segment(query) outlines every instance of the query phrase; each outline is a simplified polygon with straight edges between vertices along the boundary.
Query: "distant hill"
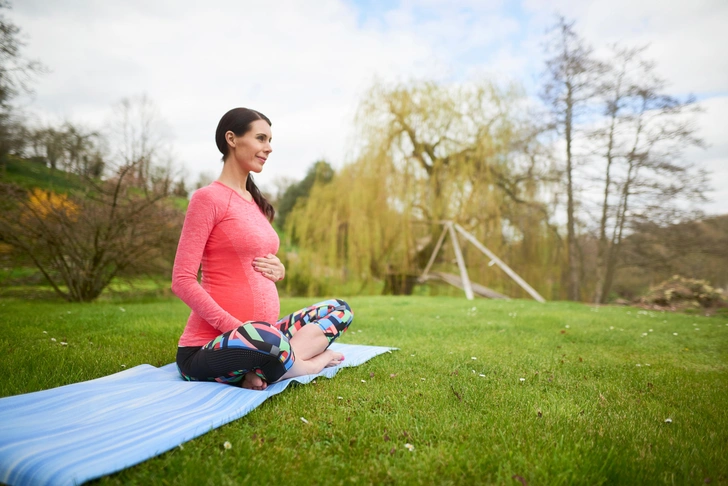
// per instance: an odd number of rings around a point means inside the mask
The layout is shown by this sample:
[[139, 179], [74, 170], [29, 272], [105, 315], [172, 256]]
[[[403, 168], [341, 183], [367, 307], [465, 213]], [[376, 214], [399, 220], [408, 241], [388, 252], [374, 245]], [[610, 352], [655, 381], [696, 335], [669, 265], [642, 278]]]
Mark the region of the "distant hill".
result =
[[[0, 169], [0, 183], [13, 183], [26, 189], [39, 188], [43, 190], [51, 190], [56, 193], [66, 194], [75, 190], [80, 190], [84, 188], [85, 184], [81, 177], [76, 174], [58, 169], [53, 170], [46, 166], [45, 162], [41, 160], [27, 159], [8, 154], [5, 159], [5, 170]], [[170, 196], [169, 200], [180, 210], [185, 211], [189, 203], [188, 197]]]
[[53, 170], [47, 167], [43, 161], [22, 158], [11, 155], [5, 157], [5, 167], [4, 171], [0, 171], [0, 182], [10, 183], [14, 183], [22, 187], [30, 189], [35, 187], [43, 189], [52, 190], [58, 193], [66, 193], [83, 187], [83, 183], [78, 175], [58, 169]]

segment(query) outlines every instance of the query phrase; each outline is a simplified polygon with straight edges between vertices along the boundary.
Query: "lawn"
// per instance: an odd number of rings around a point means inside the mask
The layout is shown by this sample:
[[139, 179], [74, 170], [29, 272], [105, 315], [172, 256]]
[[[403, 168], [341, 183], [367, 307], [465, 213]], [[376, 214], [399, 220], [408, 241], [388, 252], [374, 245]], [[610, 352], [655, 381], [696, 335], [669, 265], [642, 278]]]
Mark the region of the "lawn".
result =
[[[438, 297], [359, 297], [348, 299], [356, 315], [353, 326], [340, 342], [400, 347], [359, 367], [342, 370], [334, 379], [293, 387], [263, 403], [250, 414], [149, 461], [97, 481], [102, 484], [516, 484], [543, 485], [578, 484], [728, 484], [728, 320], [723, 317], [704, 317], [646, 311], [628, 307], [597, 307], [572, 303], [539, 304], [531, 301], [493, 301]], [[157, 366], [172, 362], [188, 309], [175, 299], [81, 304], [0, 299], [0, 396], [29, 392], [104, 376], [145, 362]], [[302, 299], [284, 299], [283, 311], [290, 312], [310, 302]]]

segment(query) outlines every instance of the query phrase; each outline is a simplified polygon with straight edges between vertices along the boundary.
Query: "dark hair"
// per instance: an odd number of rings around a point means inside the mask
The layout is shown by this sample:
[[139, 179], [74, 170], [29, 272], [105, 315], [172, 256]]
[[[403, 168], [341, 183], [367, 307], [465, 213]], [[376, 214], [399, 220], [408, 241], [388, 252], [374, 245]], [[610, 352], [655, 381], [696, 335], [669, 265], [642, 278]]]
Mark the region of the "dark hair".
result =
[[[220, 120], [217, 127], [215, 137], [216, 144], [223, 157], [223, 162], [228, 154], [229, 150], [225, 135], [228, 131], [232, 131], [236, 136], [242, 136], [251, 129], [251, 125], [254, 121], [262, 119], [272, 126], [270, 119], [261, 113], [251, 109], [241, 107], [229, 110]], [[272, 222], [275, 214], [275, 210], [271, 204], [266, 200], [254, 182], [252, 174], [249, 174], [246, 183], [246, 190], [250, 192], [255, 202], [268, 220]]]

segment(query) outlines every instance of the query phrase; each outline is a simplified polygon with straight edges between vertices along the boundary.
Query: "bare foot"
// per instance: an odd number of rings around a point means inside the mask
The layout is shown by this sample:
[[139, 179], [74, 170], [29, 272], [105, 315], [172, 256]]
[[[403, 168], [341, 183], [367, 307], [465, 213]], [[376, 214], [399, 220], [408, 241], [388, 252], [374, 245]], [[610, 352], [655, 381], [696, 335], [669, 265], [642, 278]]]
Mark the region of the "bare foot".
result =
[[250, 371], [245, 374], [242, 385], [242, 388], [261, 391], [267, 389], [267, 383], [261, 378], [253, 371]]
[[329, 350], [325, 350], [322, 354], [326, 355], [327, 353], [329, 356], [329, 360], [325, 367], [330, 367], [337, 366], [343, 362], [345, 358], [343, 354]]

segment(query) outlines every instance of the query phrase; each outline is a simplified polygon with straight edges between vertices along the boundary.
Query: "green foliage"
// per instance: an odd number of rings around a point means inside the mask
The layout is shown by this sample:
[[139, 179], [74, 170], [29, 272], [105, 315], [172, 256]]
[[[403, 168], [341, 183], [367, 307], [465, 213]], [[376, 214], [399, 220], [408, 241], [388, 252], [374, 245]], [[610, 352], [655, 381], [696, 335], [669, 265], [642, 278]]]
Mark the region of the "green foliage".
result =
[[286, 189], [278, 202], [278, 206], [276, 214], [276, 222], [280, 228], [285, 228], [286, 219], [297, 203], [305, 201], [315, 184], [327, 184], [334, 178], [334, 170], [326, 160], [321, 160], [314, 163], [309, 169], [305, 177], [300, 181], [291, 185]]
[[[282, 467], [289, 484], [518, 484], [515, 475], [532, 484], [721, 484], [728, 476], [725, 459], [728, 430], [726, 375], [728, 368], [728, 321], [721, 319], [641, 310], [627, 307], [593, 307], [572, 303], [537, 304], [531, 301], [467, 301], [461, 298], [361, 297], [348, 299], [356, 316], [351, 329], [341, 338], [344, 343], [396, 346], [400, 349], [355, 368], [344, 369], [333, 379], [293, 387], [270, 399], [248, 415], [148, 461], [98, 481], [103, 484], [267, 484], [280, 481]], [[174, 360], [177, 341], [189, 311], [181, 302], [169, 301], [78, 304], [26, 302], [0, 299], [0, 374], [0, 396], [24, 393], [100, 377], [147, 362], [158, 367]], [[284, 299], [281, 310], [291, 312], [310, 303], [310, 299]], [[271, 457], [281, 459], [271, 468]]]
[[43, 160], [22, 158], [11, 154], [5, 156], [6, 164], [6, 169], [5, 174], [0, 174], [0, 181], [15, 184], [26, 189], [39, 188], [65, 194], [75, 190], [81, 190], [84, 186], [82, 178], [75, 174], [59, 170], [53, 170], [47, 166]]
[[[420, 273], [429, 259], [441, 230], [438, 221], [448, 219], [458, 222], [503, 258], [548, 298], [560, 296], [561, 241], [550, 223], [546, 206], [538, 201], [537, 196], [548, 187], [546, 167], [540, 158], [535, 129], [523, 115], [521, 93], [513, 87], [503, 89], [488, 83], [443, 86], [432, 82], [390, 87], [375, 86], [360, 107], [359, 122], [361, 152], [357, 159], [337, 172], [332, 184], [315, 186], [305, 203], [296, 206], [287, 220], [287, 236], [298, 245], [297, 260], [308, 286], [307, 294], [316, 294], [327, 285], [342, 285], [357, 281], [362, 289], [375, 289], [389, 276], [412, 276]], [[490, 270], [481, 254], [472, 250], [466, 254], [468, 266], [473, 269], [472, 278], [516, 297], [522, 291], [503, 274]], [[443, 257], [438, 262], [447, 267], [451, 258]]]

